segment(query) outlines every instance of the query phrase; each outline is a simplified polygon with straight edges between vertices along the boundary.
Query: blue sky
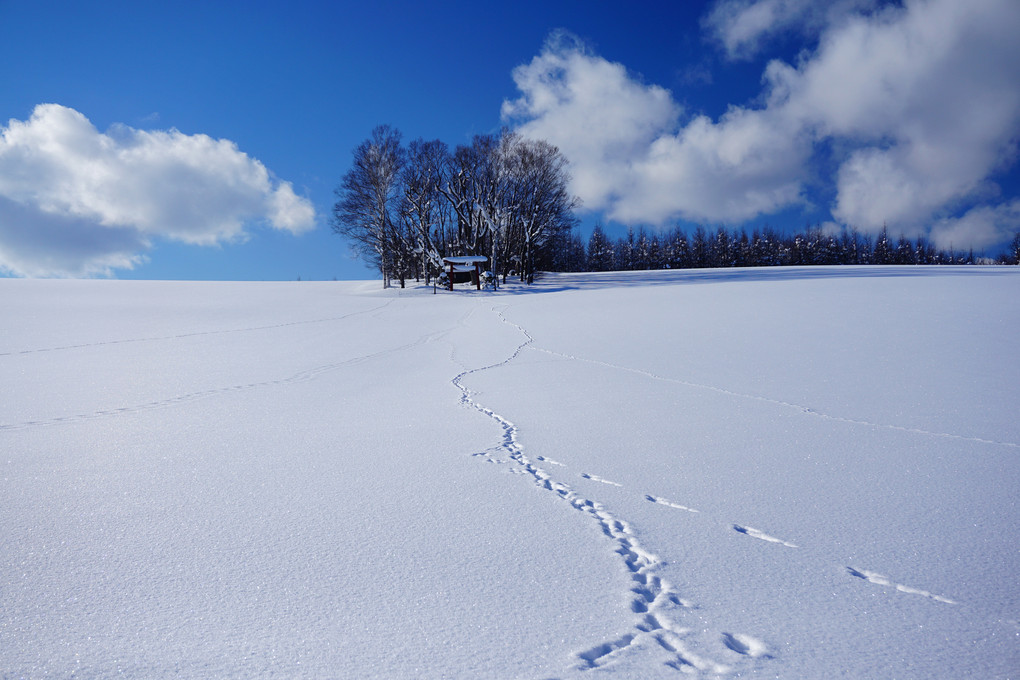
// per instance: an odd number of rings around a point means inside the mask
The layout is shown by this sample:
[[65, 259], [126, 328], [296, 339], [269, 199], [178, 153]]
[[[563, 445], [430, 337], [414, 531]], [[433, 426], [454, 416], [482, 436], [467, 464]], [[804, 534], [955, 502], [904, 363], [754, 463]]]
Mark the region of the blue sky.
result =
[[600, 219], [618, 233], [630, 226], [761, 225], [797, 230], [807, 223], [927, 235], [941, 245], [995, 251], [1020, 228], [1020, 183], [1015, 154], [1020, 120], [1020, 5], [1013, 0], [914, 0], [903, 3], [874, 0], [721, 0], [671, 3], [565, 2], [470, 3], [146, 2], [0, 2], [0, 275], [179, 279], [320, 279], [373, 277], [328, 226], [334, 188], [348, 168], [352, 150], [381, 122], [400, 128], [406, 138], [440, 138], [452, 146], [507, 125], [557, 144], [570, 160], [585, 227]]

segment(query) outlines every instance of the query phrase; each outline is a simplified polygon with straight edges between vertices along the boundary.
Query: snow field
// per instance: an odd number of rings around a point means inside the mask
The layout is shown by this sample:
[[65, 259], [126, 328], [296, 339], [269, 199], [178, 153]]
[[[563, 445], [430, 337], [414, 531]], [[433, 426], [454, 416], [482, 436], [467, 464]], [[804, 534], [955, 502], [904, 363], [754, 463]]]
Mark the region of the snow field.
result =
[[1018, 453], [1020, 272], [998, 268], [823, 268], [548, 276], [532, 289], [509, 286], [499, 293], [376, 290], [377, 284], [259, 284], [0, 280], [0, 372], [6, 388], [0, 411], [0, 499], [0, 676], [165, 677], [678, 677], [1009, 677], [1018, 666]]

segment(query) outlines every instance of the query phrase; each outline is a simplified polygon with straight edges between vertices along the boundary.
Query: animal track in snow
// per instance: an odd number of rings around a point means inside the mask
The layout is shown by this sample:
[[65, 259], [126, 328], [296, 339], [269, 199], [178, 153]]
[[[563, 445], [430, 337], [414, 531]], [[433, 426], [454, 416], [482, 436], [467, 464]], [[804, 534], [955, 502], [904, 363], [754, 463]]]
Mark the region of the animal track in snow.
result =
[[447, 333], [446, 330], [423, 335], [412, 342], [396, 347], [385, 349], [331, 364], [306, 369], [288, 377], [249, 383], [244, 383], [203, 390], [131, 406], [103, 409], [91, 412], [40, 420], [25, 421], [20, 423], [0, 424], [0, 431], [17, 430], [41, 426], [47, 426], [86, 421], [107, 417], [141, 412], [170, 407], [202, 399], [243, 391], [284, 386], [310, 381], [324, 374], [425, 344]]
[[538, 461], [558, 466], [565, 466], [565, 464], [543, 456], [537, 456]]
[[798, 546], [794, 544], [778, 538], [769, 535], [755, 528], [733, 524], [733, 529], [738, 532], [764, 541], [780, 544], [790, 548], [797, 548]]
[[900, 592], [922, 596], [930, 599], [948, 604], [957, 604], [957, 602], [948, 598], [931, 593], [927, 591], [893, 582], [887, 577], [881, 574], [863, 569], [859, 570], [851, 567], [847, 567], [848, 573], [853, 576], [877, 585], [892, 587]]
[[771, 658], [768, 654], [768, 647], [761, 641], [751, 636], [740, 634], [723, 633], [723, 642], [726, 647], [735, 652], [742, 655], [754, 658]]
[[[597, 521], [604, 535], [614, 543], [614, 550], [622, 559], [630, 575], [629, 603], [636, 620], [631, 629], [576, 654], [578, 670], [589, 670], [607, 667], [622, 655], [645, 655], [653, 652], [657, 647], [668, 654], [666, 666], [682, 673], [729, 674], [742, 663], [774, 658], [765, 642], [749, 635], [727, 632], [717, 633], [722, 654], [730, 654], [730, 666], [691, 653], [685, 643], [694, 631], [676, 625], [671, 619], [676, 611], [694, 606], [682, 599], [669, 583], [655, 573], [663, 563], [660, 558], [643, 547], [628, 523], [616, 517], [597, 501], [582, 497], [569, 485], [555, 480], [543, 469], [529, 460], [517, 440], [517, 427], [507, 419], [474, 401], [463, 381], [469, 374], [507, 365], [533, 344], [533, 338], [524, 328], [509, 321], [498, 311], [504, 322], [517, 328], [526, 338], [508, 358], [486, 367], [466, 370], [453, 379], [453, 384], [462, 391], [461, 402], [498, 422], [504, 431], [501, 443], [480, 454], [489, 459], [499, 457], [501, 462], [516, 463], [521, 474], [530, 475], [541, 488], [548, 490]], [[893, 583], [880, 575], [849, 568], [851, 575], [879, 584], [892, 586], [903, 592], [923, 595], [944, 602], [953, 601], [917, 589]], [[767, 542], [794, 549], [797, 545], [749, 526], [729, 524], [734, 531]], [[646, 501], [688, 512], [699, 511], [651, 494], [644, 494]], [[580, 473], [581, 478], [623, 488], [621, 484], [590, 473]], [[542, 455], [535, 461], [552, 465], [563, 465]], [[654, 379], [669, 379], [647, 374]]]
[[699, 511], [695, 509], [658, 497], [646, 494], [644, 498], [650, 502], [681, 510], [692, 513], [698, 513]]
[[394, 302], [393, 298], [376, 307], [353, 312], [337, 317], [296, 321], [277, 324], [205, 331], [199, 331], [163, 336], [109, 340], [69, 345], [0, 352], [0, 357], [49, 352], [55, 352], [111, 345], [176, 340], [202, 336], [252, 332], [266, 330], [270, 330], [301, 325], [325, 323], [344, 320], [354, 316], [378, 312]]
[[634, 641], [635, 637], [633, 634], [627, 634], [616, 640], [606, 643], [598, 645], [584, 652], [579, 653], [578, 657], [587, 664], [586, 668], [596, 668], [603, 659], [618, 650], [627, 648]]
[[581, 477], [589, 480], [602, 483], [608, 485], [622, 488], [623, 485], [598, 476], [585, 473], [581, 473]]
[[[674, 590], [673, 586], [655, 572], [664, 562], [641, 545], [629, 523], [615, 516], [597, 501], [580, 496], [571, 486], [553, 479], [550, 474], [530, 460], [517, 440], [517, 426], [505, 417], [475, 401], [464, 381], [471, 374], [507, 365], [534, 341], [524, 328], [507, 320], [500, 311], [496, 312], [504, 322], [515, 327], [526, 338], [506, 359], [481, 368], [466, 369], [451, 381], [461, 392], [461, 403], [494, 420], [503, 430], [499, 443], [476, 455], [492, 462], [516, 463], [519, 472], [532, 477], [536, 485], [555, 494], [575, 509], [591, 517], [614, 546], [614, 552], [620, 556], [630, 576], [630, 608], [637, 618], [631, 629], [614, 638], [577, 653], [577, 669], [584, 670], [601, 668], [629, 650], [635, 653], [647, 653], [657, 648], [668, 653], [665, 666], [681, 672], [701, 671], [718, 674], [730, 672], [730, 667], [696, 655], [685, 648], [684, 639], [692, 630], [675, 625], [670, 619], [669, 612], [694, 607]], [[621, 484], [592, 474], [582, 473], [581, 478], [623, 488]], [[689, 508], [652, 496], [645, 496], [648, 500], [691, 512], [697, 512]], [[552, 465], [563, 465], [542, 455], [535, 460]], [[741, 640], [755, 640], [747, 636], [732, 636], [738, 647]]]
[[1020, 449], [1020, 443], [993, 440], [980, 437], [944, 432], [931, 431], [918, 428], [851, 418], [825, 413], [813, 408], [780, 399], [737, 391], [711, 385], [656, 374], [646, 370], [616, 364], [600, 360], [581, 357], [539, 347], [532, 347], [533, 350], [575, 361], [587, 363], [640, 375], [653, 380], [671, 383], [697, 389], [705, 390], [737, 398], [758, 401], [796, 410], [805, 415], [853, 425], [861, 425], [874, 428], [880, 428], [932, 437], [966, 441]]

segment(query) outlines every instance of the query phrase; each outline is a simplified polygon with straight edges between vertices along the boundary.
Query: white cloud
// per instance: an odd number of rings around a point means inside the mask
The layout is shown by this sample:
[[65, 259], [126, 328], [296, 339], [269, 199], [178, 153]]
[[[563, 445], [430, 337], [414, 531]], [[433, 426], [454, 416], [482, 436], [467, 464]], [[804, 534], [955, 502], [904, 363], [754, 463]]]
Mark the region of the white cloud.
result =
[[903, 9], [893, 9], [871, 17], [859, 17], [823, 37], [818, 53], [798, 69], [776, 64], [767, 72], [774, 91], [769, 107], [781, 109], [820, 139], [838, 138], [853, 148], [837, 171], [837, 198], [833, 213], [838, 220], [874, 231], [885, 222], [906, 230], [917, 229], [937, 212], [981, 189], [987, 177], [1009, 160], [1020, 122], [1020, 45], [1015, 37], [1020, 29], [1020, 6], [1010, 0], [975, 0], [967, 4], [942, 0], [909, 2]]
[[[854, 11], [872, 2], [823, 2], [824, 19], [815, 4], [794, 0], [729, 1], [718, 4], [712, 16], [760, 16], [761, 22], [746, 25], [744, 46], [784, 28], [818, 26], [817, 48], [803, 53], [796, 65], [773, 60], [765, 69], [761, 106], [733, 106], [716, 121], [701, 115], [682, 122], [679, 108], [666, 90], [641, 83], [624, 69], [563, 40], [550, 42], [534, 60], [513, 73], [522, 97], [504, 104], [504, 116], [517, 123], [524, 134], [545, 138], [562, 149], [578, 179], [574, 186], [589, 206], [624, 222], [661, 222], [677, 216], [692, 220], [737, 222], [807, 201], [807, 187], [818, 185], [835, 196], [831, 209], [834, 220], [876, 233], [886, 223], [892, 232], [917, 233], [928, 230], [936, 219], [951, 219], [961, 206], [997, 195], [993, 175], [1013, 164], [1020, 125], [1020, 4], [1013, 0], [907, 0], [904, 5], [866, 12]], [[823, 167], [835, 168], [830, 176], [815, 175]], [[596, 86], [590, 74], [603, 74]]]
[[878, 0], [721, 0], [716, 3], [703, 22], [706, 29], [714, 39], [720, 43], [729, 58], [734, 59], [748, 59], [761, 52], [770, 40], [785, 32], [792, 32], [805, 36], [815, 36], [827, 27], [836, 23], [852, 13], [874, 7]]
[[667, 90], [657, 86], [641, 84], [621, 66], [590, 54], [572, 37], [563, 33], [552, 36], [541, 53], [528, 64], [515, 68], [512, 76], [523, 96], [512, 102], [504, 102], [502, 111], [504, 118], [525, 120], [518, 130], [524, 135], [553, 141], [572, 162], [573, 189], [587, 207], [594, 210], [609, 207], [622, 175], [627, 174], [631, 163], [646, 151], [663, 129], [673, 128], [681, 110]]
[[114, 269], [135, 267], [155, 239], [169, 239], [197, 245], [212, 245], [246, 238], [246, 225], [261, 221], [275, 228], [298, 233], [314, 227], [315, 214], [309, 200], [296, 196], [290, 183], [275, 180], [261, 163], [241, 152], [232, 141], [170, 131], [142, 131], [118, 124], [102, 134], [80, 112], [55, 104], [38, 105], [28, 121], [11, 120], [0, 134], [0, 269], [16, 275], [39, 276], [66, 276], [109, 275]]
[[936, 246], [943, 249], [954, 248], [958, 250], [973, 248], [979, 251], [989, 246], [1007, 241], [1020, 231], [1020, 198], [999, 206], [980, 206], [969, 211], [959, 218], [947, 218], [938, 221], [932, 226], [931, 237]]
[[314, 208], [308, 200], [297, 196], [289, 182], [281, 182], [277, 188], [269, 197], [268, 210], [270, 223], [280, 229], [288, 230], [294, 233], [301, 233], [314, 224], [315, 214]]
[[617, 198], [610, 213], [612, 218], [631, 223], [645, 221], [660, 223], [678, 215], [696, 222], [722, 221], [739, 222], [798, 201], [801, 197], [800, 171], [809, 149], [795, 133], [787, 129], [784, 119], [760, 112], [739, 108], [733, 108], [716, 123], [704, 116], [694, 118], [676, 134], [665, 134], [659, 137], [640, 158], [634, 160], [628, 181], [632, 189]]
[[572, 188], [590, 210], [606, 210], [611, 218], [627, 222], [660, 222], [677, 215], [700, 220], [742, 220], [798, 198], [799, 180], [791, 175], [806, 152], [798, 135], [782, 128], [786, 122], [772, 116], [762, 116], [746, 109], [734, 108], [717, 124], [702, 116], [692, 120], [679, 134], [675, 133], [682, 110], [665, 88], [641, 83], [622, 66], [588, 53], [574, 41], [557, 36], [528, 64], [514, 69], [513, 78], [523, 96], [503, 104], [503, 118], [518, 121], [521, 134], [551, 141], [571, 160]]
[[115, 269], [130, 269], [144, 261], [143, 253], [151, 244], [134, 229], [121, 227], [96, 228], [95, 222], [68, 215], [53, 214], [11, 200], [0, 195], [0, 271], [20, 276], [36, 277], [57, 276], [83, 277], [112, 275]]

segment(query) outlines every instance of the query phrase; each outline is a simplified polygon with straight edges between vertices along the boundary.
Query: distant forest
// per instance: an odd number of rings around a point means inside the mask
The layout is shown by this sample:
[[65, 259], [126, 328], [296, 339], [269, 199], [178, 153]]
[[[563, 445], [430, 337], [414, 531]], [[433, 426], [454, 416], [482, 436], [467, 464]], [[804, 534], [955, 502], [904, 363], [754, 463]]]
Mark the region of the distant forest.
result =
[[696, 227], [691, 233], [679, 227], [662, 232], [641, 227], [613, 241], [598, 224], [585, 244], [574, 213], [581, 202], [569, 193], [567, 161], [553, 144], [525, 138], [512, 131], [475, 136], [471, 144], [450, 149], [443, 141], [417, 139], [404, 146], [399, 130], [381, 125], [353, 153], [353, 163], [336, 190], [332, 229], [352, 241], [361, 256], [379, 268], [385, 286], [397, 279], [403, 288], [406, 280], [442, 276], [445, 256], [486, 255], [493, 283], [515, 276], [530, 284], [538, 270], [567, 272], [803, 265], [905, 264], [910, 265], [1020, 263], [1020, 231], [1007, 251], [996, 260], [978, 259], [972, 251], [938, 250], [924, 238], [891, 238], [885, 228], [875, 237], [845, 227], [839, 234], [813, 226], [789, 237], [769, 227], [755, 230]]
[[664, 233], [639, 228], [614, 241], [608, 237], [600, 225], [596, 225], [586, 245], [576, 232], [558, 235], [557, 242], [550, 248], [545, 268], [551, 271], [608, 271], [662, 269], [816, 265], [875, 265], [1020, 264], [1020, 231], [1013, 240], [1008, 252], [993, 260], [976, 257], [973, 251], [938, 250], [922, 236], [912, 240], [902, 236], [892, 240], [885, 228], [874, 238], [847, 227], [838, 233], [831, 233], [818, 227], [810, 227], [800, 233], [785, 236], [768, 227], [748, 233], [744, 228], [731, 230], [721, 227], [711, 232], [700, 226], [690, 233], [678, 226]]

